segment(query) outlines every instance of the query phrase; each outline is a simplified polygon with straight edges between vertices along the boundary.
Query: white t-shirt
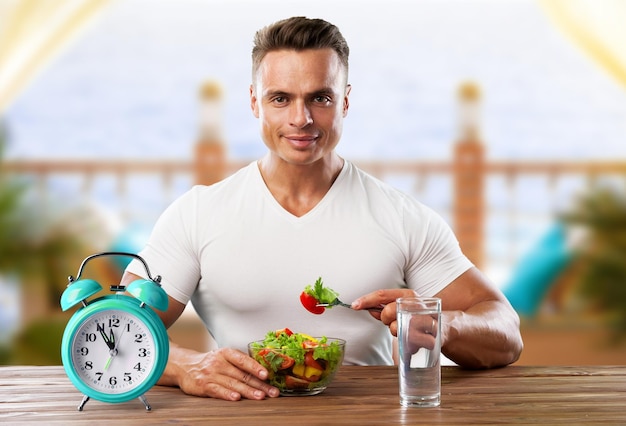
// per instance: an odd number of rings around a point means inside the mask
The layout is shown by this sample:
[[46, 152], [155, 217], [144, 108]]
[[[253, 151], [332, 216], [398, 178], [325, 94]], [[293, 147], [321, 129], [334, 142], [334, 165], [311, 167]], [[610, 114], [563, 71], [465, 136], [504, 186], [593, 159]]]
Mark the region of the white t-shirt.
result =
[[[140, 253], [149, 266], [153, 275], [161, 275], [163, 288], [173, 298], [184, 304], [190, 301], [220, 347], [234, 347], [246, 352], [248, 342], [264, 338], [267, 331], [288, 327], [293, 331], [318, 336], [337, 337], [347, 340], [345, 363], [360, 365], [392, 364], [392, 340], [388, 328], [365, 312], [336, 307], [320, 315], [311, 314], [300, 303], [299, 296], [306, 285], [321, 277], [325, 285], [338, 292], [342, 301], [350, 303], [358, 297], [381, 288], [411, 288], [424, 296], [432, 296], [473, 265], [462, 253], [455, 237], [442, 218], [413, 198], [372, 177], [345, 160], [344, 167], [325, 197], [307, 214], [297, 217], [284, 210], [267, 188], [255, 162], [222, 181], [210, 186], [196, 186], [170, 205], [157, 222], [147, 245]], [[143, 266], [135, 260], [128, 266], [128, 271], [141, 276], [146, 275]]]

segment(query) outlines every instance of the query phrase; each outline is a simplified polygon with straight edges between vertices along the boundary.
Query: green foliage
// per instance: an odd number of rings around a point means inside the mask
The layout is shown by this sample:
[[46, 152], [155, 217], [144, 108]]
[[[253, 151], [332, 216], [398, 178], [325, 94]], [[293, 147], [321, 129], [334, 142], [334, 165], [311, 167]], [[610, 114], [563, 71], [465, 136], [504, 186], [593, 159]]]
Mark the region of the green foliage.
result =
[[[3, 156], [6, 137], [0, 122], [0, 276], [4, 275], [17, 278], [23, 289], [29, 286], [37, 290], [33, 292], [45, 302], [34, 305], [43, 306], [46, 312], [39, 312], [31, 316], [35, 323], [22, 325], [23, 329], [18, 331], [14, 341], [8, 346], [0, 347], [0, 364], [9, 363], [60, 363], [59, 350], [60, 341], [58, 337], [63, 328], [57, 321], [65, 321], [67, 317], [57, 318], [48, 317], [51, 312], [60, 311], [58, 305], [61, 294], [67, 285], [68, 271], [74, 271], [86, 249], [80, 234], [68, 222], [64, 223], [54, 218], [51, 212], [53, 206], [31, 196], [29, 182], [6, 172], [3, 166]], [[36, 322], [37, 314], [43, 317], [41, 324]]]
[[[0, 162], [0, 252], [2, 255], [0, 258], [0, 271], [9, 269], [13, 267], [16, 260], [20, 263], [16, 252], [21, 248], [20, 245], [28, 233], [28, 228], [24, 214], [26, 213], [22, 205], [22, 200], [25, 188], [14, 179], [10, 179], [2, 169], [2, 165]], [[4, 132], [0, 133], [0, 160], [2, 160], [4, 149]]]
[[586, 238], [577, 249], [583, 267], [579, 278], [581, 292], [590, 302], [596, 308], [605, 315], [616, 342], [626, 341], [626, 195], [623, 191], [612, 187], [598, 186], [581, 198], [575, 208], [562, 217], [568, 225], [584, 229]]
[[6, 136], [0, 127], [0, 254], [0, 274], [6, 273], [19, 277], [23, 283], [33, 279], [47, 281], [51, 300], [58, 301], [59, 291], [67, 285], [67, 272], [74, 268], [76, 260], [72, 257], [84, 247], [80, 238], [70, 227], [53, 220], [48, 210], [53, 206], [44, 205], [29, 197], [29, 186], [27, 182], [4, 172], [2, 165], [2, 159]]
[[60, 352], [61, 342], [67, 320], [58, 318], [53, 320], [42, 320], [34, 322], [25, 328], [22, 332], [18, 334], [13, 342], [11, 363], [34, 365], [61, 365], [61, 356]]

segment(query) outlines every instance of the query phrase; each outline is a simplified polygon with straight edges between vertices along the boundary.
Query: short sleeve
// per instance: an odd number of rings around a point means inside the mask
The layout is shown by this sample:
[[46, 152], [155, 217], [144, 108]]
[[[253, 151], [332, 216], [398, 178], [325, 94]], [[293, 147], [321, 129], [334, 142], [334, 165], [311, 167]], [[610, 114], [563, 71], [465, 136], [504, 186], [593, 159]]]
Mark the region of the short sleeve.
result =
[[473, 266], [470, 260], [463, 254], [458, 241], [450, 227], [437, 213], [425, 206], [421, 205], [406, 210], [404, 219], [409, 245], [409, 262], [406, 269], [405, 278], [408, 286], [423, 296], [433, 296]]
[[[200, 279], [200, 266], [197, 251], [194, 247], [194, 230], [197, 226], [195, 216], [197, 200], [197, 189], [194, 188], [172, 203], [163, 213], [157, 221], [146, 245], [139, 254], [147, 263], [153, 276], [160, 275], [163, 288], [171, 297], [184, 304], [188, 302], [193, 294]], [[145, 278], [145, 270], [139, 261], [135, 260], [128, 265], [127, 271]]]

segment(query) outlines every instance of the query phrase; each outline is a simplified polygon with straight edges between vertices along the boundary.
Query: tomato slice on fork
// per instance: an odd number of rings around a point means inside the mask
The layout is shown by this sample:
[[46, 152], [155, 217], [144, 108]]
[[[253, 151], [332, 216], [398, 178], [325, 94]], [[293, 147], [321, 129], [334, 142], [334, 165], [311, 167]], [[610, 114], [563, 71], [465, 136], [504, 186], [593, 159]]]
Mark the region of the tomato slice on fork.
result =
[[315, 297], [303, 291], [300, 296], [300, 300], [305, 309], [314, 314], [320, 314], [324, 313], [325, 309], [324, 307], [318, 306], [319, 302]]

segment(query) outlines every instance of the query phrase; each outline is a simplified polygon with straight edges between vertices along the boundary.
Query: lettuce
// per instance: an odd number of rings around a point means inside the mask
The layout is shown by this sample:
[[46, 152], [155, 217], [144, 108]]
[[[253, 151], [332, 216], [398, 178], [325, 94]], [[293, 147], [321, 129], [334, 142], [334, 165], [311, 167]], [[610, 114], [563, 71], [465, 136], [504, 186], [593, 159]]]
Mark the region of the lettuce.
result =
[[319, 277], [313, 286], [309, 285], [305, 286], [304, 292], [314, 297], [318, 302], [318, 303], [329, 304], [333, 302], [338, 298], [339, 294], [333, 290], [327, 287], [324, 287], [323, 282], [321, 277]]

